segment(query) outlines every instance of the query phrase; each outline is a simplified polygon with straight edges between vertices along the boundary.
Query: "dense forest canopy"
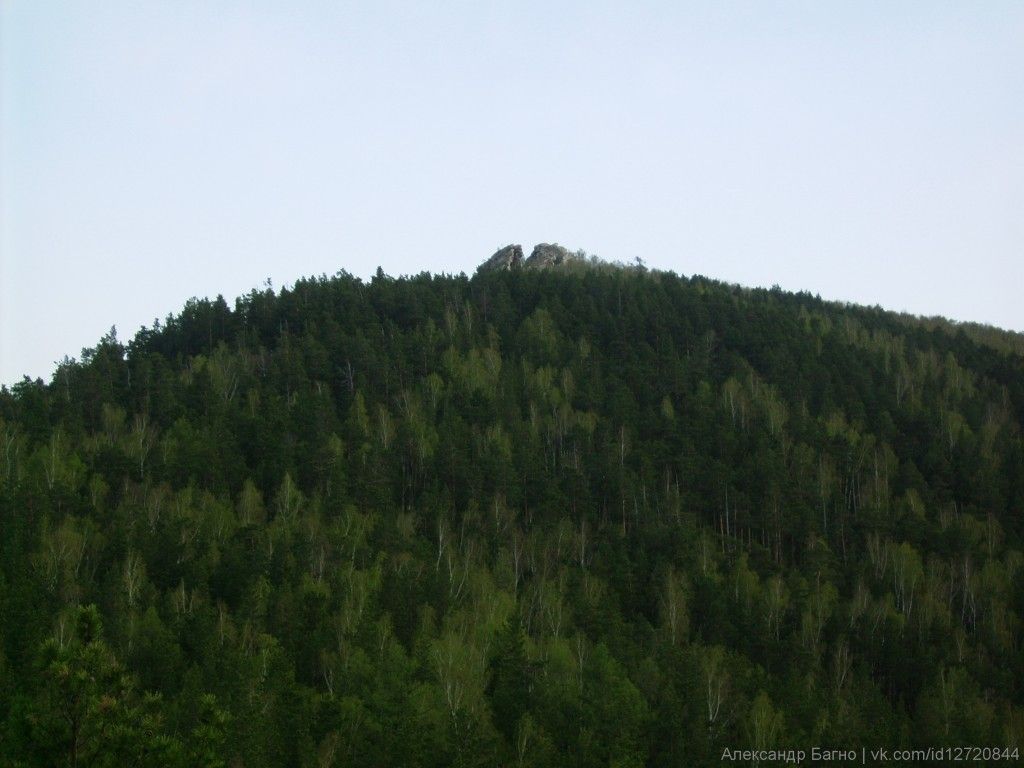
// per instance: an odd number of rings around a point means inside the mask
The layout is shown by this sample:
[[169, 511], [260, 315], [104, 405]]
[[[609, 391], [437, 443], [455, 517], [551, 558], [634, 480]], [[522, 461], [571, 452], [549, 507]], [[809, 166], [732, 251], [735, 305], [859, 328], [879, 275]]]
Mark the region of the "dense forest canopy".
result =
[[1024, 347], [1016, 334], [822, 302], [810, 295], [736, 288], [701, 278], [583, 263], [556, 269], [362, 280], [343, 274], [250, 293], [235, 302], [200, 300], [124, 345], [113, 333], [58, 369], [50, 383], [26, 380], [0, 392], [0, 763], [15, 766], [681, 766], [721, 764], [723, 749], [972, 745], [1018, 749], [1024, 736], [1024, 441]]

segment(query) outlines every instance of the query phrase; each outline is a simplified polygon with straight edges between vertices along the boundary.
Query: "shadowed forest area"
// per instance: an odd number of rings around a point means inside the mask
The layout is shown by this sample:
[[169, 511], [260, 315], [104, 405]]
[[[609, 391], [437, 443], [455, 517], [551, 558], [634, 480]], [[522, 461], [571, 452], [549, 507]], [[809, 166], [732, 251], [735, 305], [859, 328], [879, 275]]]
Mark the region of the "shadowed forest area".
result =
[[724, 749], [969, 745], [1019, 749], [1024, 735], [1024, 353], [1019, 334], [824, 302], [814, 297], [582, 261], [562, 268], [440, 276], [306, 279], [283, 291], [255, 290], [236, 302], [193, 300], [177, 315], [123, 344], [114, 333], [58, 368], [51, 383], [27, 380], [0, 392], [0, 764], [16, 766], [595, 766], [718, 766]]

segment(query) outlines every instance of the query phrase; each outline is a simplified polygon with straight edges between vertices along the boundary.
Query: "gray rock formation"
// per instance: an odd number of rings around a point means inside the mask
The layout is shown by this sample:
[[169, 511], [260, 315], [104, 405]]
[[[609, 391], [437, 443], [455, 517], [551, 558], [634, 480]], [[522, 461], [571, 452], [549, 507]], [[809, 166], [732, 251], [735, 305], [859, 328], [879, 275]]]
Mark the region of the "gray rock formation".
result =
[[535, 246], [529, 258], [524, 258], [523, 250], [520, 245], [513, 244], [503, 247], [496, 252], [480, 266], [478, 271], [506, 271], [520, 268], [541, 269], [556, 266], [579, 259], [579, 255], [557, 244], [542, 243]]
[[542, 243], [535, 246], [530, 256], [524, 262], [524, 267], [535, 268], [542, 268], [559, 265], [576, 258], [576, 255], [565, 248], [557, 244], [552, 244]]
[[521, 245], [511, 244], [500, 249], [491, 257], [481, 265], [480, 270], [509, 270], [518, 267], [523, 261], [523, 251]]

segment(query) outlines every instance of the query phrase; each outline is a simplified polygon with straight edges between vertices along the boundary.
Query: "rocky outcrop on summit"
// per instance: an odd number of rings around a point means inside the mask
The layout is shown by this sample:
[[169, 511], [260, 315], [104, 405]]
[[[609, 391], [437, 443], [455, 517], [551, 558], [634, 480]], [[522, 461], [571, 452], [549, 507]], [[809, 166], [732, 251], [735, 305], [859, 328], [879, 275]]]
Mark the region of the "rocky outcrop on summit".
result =
[[518, 267], [523, 261], [524, 255], [521, 245], [511, 244], [500, 249], [483, 264], [480, 267], [481, 270], [509, 270]]
[[524, 266], [531, 268], [542, 268], [559, 265], [576, 258], [576, 254], [557, 244], [552, 244], [542, 243], [535, 246], [529, 258], [525, 259]]
[[512, 244], [504, 247], [496, 252], [479, 267], [479, 271], [506, 271], [520, 268], [541, 269], [561, 265], [581, 258], [582, 252], [575, 253], [557, 244], [542, 243], [535, 246], [530, 256], [525, 259], [521, 245]]

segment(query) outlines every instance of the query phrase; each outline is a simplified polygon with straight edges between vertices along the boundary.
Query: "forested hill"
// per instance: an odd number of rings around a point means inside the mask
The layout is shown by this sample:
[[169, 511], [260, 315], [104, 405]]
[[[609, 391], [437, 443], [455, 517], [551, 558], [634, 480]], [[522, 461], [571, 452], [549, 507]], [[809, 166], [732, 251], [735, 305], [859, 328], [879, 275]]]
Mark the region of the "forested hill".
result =
[[123, 345], [112, 333], [45, 383], [25, 381], [0, 396], [0, 764], [18, 766], [718, 766], [725, 748], [975, 745], [1019, 749], [1024, 735], [1024, 364], [1019, 335], [828, 304], [804, 294], [742, 289], [699, 278], [574, 262], [558, 268], [441, 276], [310, 279], [281, 291], [254, 291], [235, 303], [201, 300]]

